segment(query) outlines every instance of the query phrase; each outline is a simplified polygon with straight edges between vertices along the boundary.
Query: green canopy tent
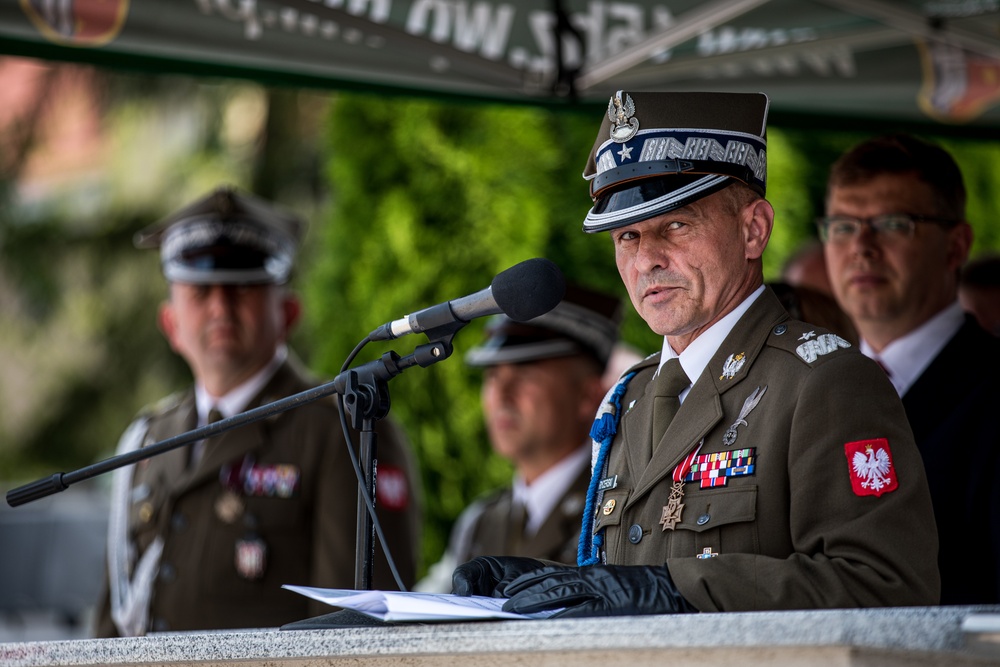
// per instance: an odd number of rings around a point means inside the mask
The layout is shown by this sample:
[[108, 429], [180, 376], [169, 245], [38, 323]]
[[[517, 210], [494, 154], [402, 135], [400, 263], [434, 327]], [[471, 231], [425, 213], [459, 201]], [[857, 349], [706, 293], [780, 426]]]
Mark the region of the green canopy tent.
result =
[[540, 105], [605, 104], [615, 89], [764, 91], [770, 98], [775, 122], [825, 128], [907, 126], [982, 136], [1000, 135], [1000, 7], [998, 0], [610, 0], [408, 0], [6, 0], [0, 4], [0, 53], [158, 71], [248, 77], [269, 83], [441, 95]]

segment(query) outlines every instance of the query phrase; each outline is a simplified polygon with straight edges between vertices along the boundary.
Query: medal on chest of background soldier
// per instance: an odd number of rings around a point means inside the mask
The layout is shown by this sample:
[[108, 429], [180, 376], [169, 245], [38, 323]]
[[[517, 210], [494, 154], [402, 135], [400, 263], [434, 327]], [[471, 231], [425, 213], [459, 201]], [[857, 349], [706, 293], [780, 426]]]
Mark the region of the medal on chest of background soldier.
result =
[[256, 531], [257, 521], [253, 515], [248, 513], [243, 517], [246, 530], [242, 538], [237, 541], [235, 547], [235, 567], [240, 577], [249, 581], [256, 581], [263, 577], [267, 564], [267, 545]]
[[247, 510], [247, 497], [263, 497], [279, 499], [291, 498], [298, 490], [301, 476], [296, 466], [284, 464], [257, 465], [252, 456], [247, 455], [239, 463], [226, 465], [219, 471], [222, 490], [214, 505], [215, 513], [219, 520], [231, 525], [241, 521], [246, 530], [234, 545], [234, 565], [240, 577], [249, 581], [262, 579], [267, 567], [268, 546], [258, 531], [258, 519]]

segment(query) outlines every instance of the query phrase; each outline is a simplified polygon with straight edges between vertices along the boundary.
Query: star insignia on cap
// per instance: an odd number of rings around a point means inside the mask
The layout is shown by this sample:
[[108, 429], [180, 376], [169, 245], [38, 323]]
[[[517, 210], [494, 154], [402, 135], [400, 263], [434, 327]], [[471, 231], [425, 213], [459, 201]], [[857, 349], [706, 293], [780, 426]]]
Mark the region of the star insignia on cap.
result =
[[623, 162], [627, 160], [631, 159], [631, 151], [634, 149], [630, 146], [626, 146], [624, 144], [619, 152], [618, 150], [618, 154]]
[[816, 336], [815, 331], [810, 331], [803, 333], [798, 340], [809, 340], [814, 337]]

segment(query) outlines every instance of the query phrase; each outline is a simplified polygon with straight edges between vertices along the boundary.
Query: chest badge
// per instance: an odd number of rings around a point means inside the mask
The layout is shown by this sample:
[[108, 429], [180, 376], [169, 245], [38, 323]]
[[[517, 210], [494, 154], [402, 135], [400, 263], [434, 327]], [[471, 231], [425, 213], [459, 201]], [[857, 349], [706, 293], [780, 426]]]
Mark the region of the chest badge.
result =
[[263, 577], [267, 564], [267, 545], [260, 537], [253, 533], [249, 533], [237, 542], [235, 548], [235, 567], [240, 577], [249, 581], [256, 581]]
[[219, 520], [227, 524], [233, 524], [242, 516], [245, 509], [245, 502], [244, 498], [231, 490], [226, 490], [217, 498], [214, 504], [215, 513]]
[[739, 371], [745, 363], [746, 359], [745, 353], [741, 351], [741, 353], [729, 355], [723, 366], [722, 374], [719, 379], [732, 379]]
[[737, 427], [741, 425], [746, 426], [748, 425], [746, 418], [749, 414], [757, 405], [766, 391], [767, 387], [766, 385], [762, 388], [758, 386], [746, 399], [737, 418], [724, 434], [723, 439], [724, 446], [732, 446], [736, 441], [738, 436]]

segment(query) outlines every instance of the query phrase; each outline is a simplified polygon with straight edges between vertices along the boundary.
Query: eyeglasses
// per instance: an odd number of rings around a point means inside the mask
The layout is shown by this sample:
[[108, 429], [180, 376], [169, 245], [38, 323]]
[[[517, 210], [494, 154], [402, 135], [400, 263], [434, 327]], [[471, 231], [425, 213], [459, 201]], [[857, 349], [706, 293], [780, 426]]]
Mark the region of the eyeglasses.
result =
[[867, 218], [859, 218], [848, 216], [830, 216], [817, 218], [816, 223], [821, 240], [825, 242], [844, 243], [856, 237], [867, 225], [875, 235], [884, 240], [903, 240], [913, 238], [917, 222], [935, 223], [944, 226], [952, 226], [957, 224], [957, 220], [900, 213], [891, 213]]

